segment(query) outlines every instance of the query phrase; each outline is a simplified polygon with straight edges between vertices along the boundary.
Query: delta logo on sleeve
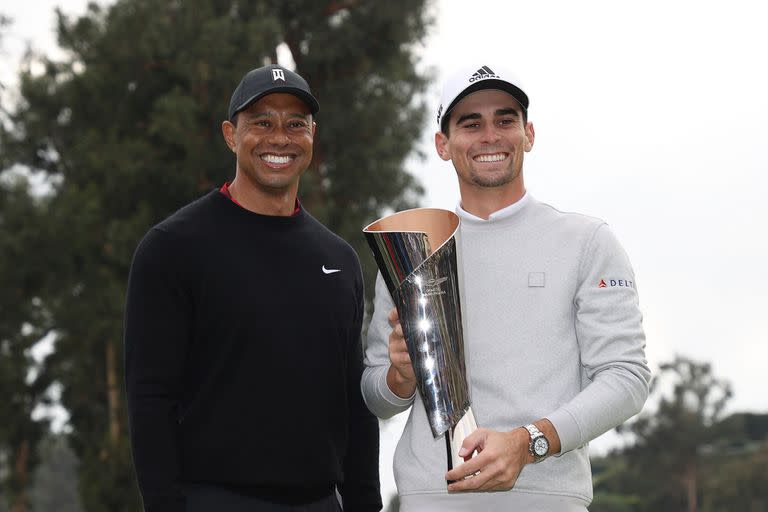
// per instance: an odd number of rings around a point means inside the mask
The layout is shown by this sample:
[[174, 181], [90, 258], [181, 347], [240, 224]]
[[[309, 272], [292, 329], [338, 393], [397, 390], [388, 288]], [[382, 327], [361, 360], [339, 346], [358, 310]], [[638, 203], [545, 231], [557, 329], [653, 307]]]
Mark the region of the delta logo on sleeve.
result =
[[625, 279], [601, 279], [596, 287], [601, 288], [609, 288], [618, 287], [635, 288], [633, 281]]

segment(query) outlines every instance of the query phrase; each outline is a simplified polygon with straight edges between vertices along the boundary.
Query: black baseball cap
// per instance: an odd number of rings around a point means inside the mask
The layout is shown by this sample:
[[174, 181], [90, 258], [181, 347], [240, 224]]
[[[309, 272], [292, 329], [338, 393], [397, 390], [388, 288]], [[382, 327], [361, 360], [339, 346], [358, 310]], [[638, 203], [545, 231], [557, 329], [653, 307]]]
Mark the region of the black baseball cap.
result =
[[295, 95], [308, 105], [312, 114], [315, 115], [319, 110], [319, 104], [311, 92], [308, 83], [300, 75], [279, 65], [273, 64], [250, 70], [242, 79], [233, 93], [230, 102], [228, 113], [230, 122], [237, 113], [245, 109], [252, 103], [269, 94], [276, 93], [287, 93]]

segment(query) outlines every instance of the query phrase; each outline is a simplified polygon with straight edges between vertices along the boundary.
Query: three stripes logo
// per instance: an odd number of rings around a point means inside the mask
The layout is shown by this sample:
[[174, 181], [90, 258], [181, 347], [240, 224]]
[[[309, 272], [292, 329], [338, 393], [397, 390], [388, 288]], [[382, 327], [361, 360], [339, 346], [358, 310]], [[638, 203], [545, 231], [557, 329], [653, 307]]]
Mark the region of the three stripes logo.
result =
[[472, 83], [481, 80], [492, 78], [501, 78], [496, 74], [488, 66], [484, 66], [480, 68], [469, 78], [469, 82]]

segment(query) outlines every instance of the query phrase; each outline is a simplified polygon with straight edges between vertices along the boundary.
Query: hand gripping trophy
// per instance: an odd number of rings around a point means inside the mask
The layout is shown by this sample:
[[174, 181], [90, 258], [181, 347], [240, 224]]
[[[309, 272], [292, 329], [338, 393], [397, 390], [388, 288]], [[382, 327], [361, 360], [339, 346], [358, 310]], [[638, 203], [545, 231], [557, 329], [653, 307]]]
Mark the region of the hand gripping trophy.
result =
[[395, 213], [374, 222], [363, 229], [381, 273], [396, 306], [417, 380], [417, 387], [426, 410], [434, 438], [445, 435], [448, 466], [449, 470], [463, 461], [457, 454], [465, 438], [477, 428], [471, 408], [466, 373], [457, 264], [456, 235], [461, 220], [456, 214], [447, 210], [432, 208], [419, 208]]

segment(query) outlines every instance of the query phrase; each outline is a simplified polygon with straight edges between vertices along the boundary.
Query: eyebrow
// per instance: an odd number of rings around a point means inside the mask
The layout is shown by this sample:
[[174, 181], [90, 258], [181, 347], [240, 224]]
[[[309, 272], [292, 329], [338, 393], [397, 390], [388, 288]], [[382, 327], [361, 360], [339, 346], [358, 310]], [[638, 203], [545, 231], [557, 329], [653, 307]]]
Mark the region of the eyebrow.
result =
[[466, 114], [459, 117], [456, 122], [457, 125], [467, 120], [473, 120], [480, 119], [481, 117], [482, 116], [478, 113], [469, 113], [471, 114]]
[[[275, 117], [275, 113], [267, 111], [262, 111], [258, 112], [249, 113], [248, 118], [252, 119], [272, 117]], [[292, 118], [298, 118], [305, 119], [311, 115], [310, 113], [304, 114], [300, 112], [287, 113], [287, 117]]]
[[500, 109], [495, 112], [495, 115], [498, 116], [513, 115], [517, 117], [520, 117], [520, 113], [517, 109], [513, 108], [507, 108], [505, 109]]
[[[498, 117], [500, 116], [513, 115], [519, 118], [520, 114], [518, 110], [514, 108], [505, 108], [501, 109], [497, 109], [493, 114]], [[481, 119], [482, 116], [478, 113], [469, 113], [459, 117], [456, 122], [457, 125], [467, 120], [474, 120]]]

